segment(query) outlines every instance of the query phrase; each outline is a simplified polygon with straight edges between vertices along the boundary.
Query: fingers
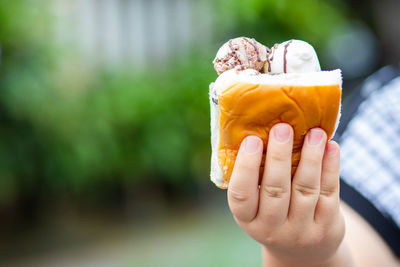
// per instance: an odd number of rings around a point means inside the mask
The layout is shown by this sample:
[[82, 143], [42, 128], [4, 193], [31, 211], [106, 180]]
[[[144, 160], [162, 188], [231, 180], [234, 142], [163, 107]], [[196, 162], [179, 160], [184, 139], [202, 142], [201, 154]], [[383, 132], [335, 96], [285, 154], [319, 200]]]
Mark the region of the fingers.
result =
[[288, 219], [300, 224], [307, 224], [313, 222], [315, 209], [319, 197], [320, 189], [320, 183], [322, 167], [322, 161], [324, 153], [327, 137], [324, 131], [319, 128], [313, 128], [308, 133], [305, 138], [301, 154], [301, 158], [292, 182], [292, 193], [290, 205], [290, 209]]
[[263, 178], [261, 183], [260, 192], [260, 205], [257, 217], [264, 223], [266, 223], [270, 226], [280, 224], [286, 221], [289, 207], [290, 199], [291, 167], [291, 160], [293, 141], [293, 129], [288, 124], [280, 123], [271, 128], [270, 132]]
[[335, 141], [326, 142], [327, 137], [324, 131], [318, 128], [313, 129], [307, 134], [303, 145], [300, 162], [292, 182], [290, 172], [293, 141], [293, 129], [287, 124], [280, 123], [271, 128], [267, 150], [263, 178], [259, 189], [258, 185], [259, 179], [259, 170], [262, 157], [263, 145], [260, 138], [253, 136], [247, 137], [242, 143], [238, 153], [228, 189], [228, 197], [229, 207], [237, 220], [243, 222], [250, 222], [255, 218], [270, 227], [281, 224], [288, 219], [300, 226], [314, 222], [319, 223], [328, 223], [339, 207], [339, 166], [340, 158], [339, 147]]
[[327, 224], [331, 222], [332, 215], [339, 211], [339, 205], [340, 201], [339, 194], [339, 179], [340, 157], [340, 152], [339, 145], [333, 141], [329, 141], [326, 146], [323, 160], [322, 165], [322, 171], [320, 191], [319, 199], [317, 205], [315, 213], [315, 222], [318, 223]]
[[229, 184], [228, 189], [228, 201], [230, 209], [237, 220], [245, 222], [251, 221], [257, 215], [259, 195], [258, 192], [259, 171], [262, 155], [263, 147], [263, 143], [261, 139], [255, 136], [249, 136], [244, 139], [241, 145], [236, 159], [235, 164]]

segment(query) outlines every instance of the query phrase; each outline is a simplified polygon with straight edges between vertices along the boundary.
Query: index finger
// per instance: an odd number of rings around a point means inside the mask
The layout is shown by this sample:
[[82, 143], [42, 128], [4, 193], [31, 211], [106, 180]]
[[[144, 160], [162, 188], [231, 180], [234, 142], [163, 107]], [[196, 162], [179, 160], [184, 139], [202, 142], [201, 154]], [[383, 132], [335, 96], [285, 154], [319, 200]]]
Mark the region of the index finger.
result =
[[230, 209], [238, 221], [249, 222], [256, 216], [258, 208], [258, 187], [260, 163], [261, 163], [263, 147], [263, 143], [261, 139], [255, 136], [249, 136], [244, 139], [241, 145], [236, 158], [235, 164], [228, 187], [228, 201]]

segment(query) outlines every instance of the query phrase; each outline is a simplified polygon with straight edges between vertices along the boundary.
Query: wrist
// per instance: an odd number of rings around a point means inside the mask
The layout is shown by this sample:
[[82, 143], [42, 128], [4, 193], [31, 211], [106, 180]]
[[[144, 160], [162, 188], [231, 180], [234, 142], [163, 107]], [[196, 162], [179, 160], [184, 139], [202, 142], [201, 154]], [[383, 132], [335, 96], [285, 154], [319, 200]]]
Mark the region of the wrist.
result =
[[277, 251], [262, 245], [262, 254], [263, 266], [274, 267], [284, 267], [289, 266], [304, 267], [334, 267], [338, 266], [343, 267], [350, 267], [354, 266], [352, 258], [349, 250], [345, 241], [342, 241], [338, 248], [334, 252], [330, 257], [313, 259], [308, 258], [303, 258], [298, 255], [291, 255], [282, 251]]

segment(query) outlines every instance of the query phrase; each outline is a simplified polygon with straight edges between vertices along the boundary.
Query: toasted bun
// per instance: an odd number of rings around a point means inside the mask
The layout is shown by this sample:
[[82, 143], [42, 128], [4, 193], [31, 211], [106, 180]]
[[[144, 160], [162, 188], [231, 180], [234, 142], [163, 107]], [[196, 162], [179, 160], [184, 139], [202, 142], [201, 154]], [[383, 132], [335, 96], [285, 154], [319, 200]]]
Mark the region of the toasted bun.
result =
[[246, 136], [255, 135], [263, 139], [265, 148], [268, 140], [269, 131], [274, 124], [281, 122], [289, 123], [294, 128], [294, 141], [292, 159], [292, 175], [300, 161], [300, 153], [304, 137], [310, 128], [320, 127], [326, 131], [328, 138], [332, 138], [338, 125], [340, 115], [342, 78], [340, 70], [315, 72], [311, 73], [295, 73], [274, 75], [264, 74], [258, 74], [251, 70], [240, 72], [232, 70], [222, 73], [210, 87], [211, 123], [212, 154], [211, 163], [211, 179], [219, 188], [227, 188], [240, 144]]

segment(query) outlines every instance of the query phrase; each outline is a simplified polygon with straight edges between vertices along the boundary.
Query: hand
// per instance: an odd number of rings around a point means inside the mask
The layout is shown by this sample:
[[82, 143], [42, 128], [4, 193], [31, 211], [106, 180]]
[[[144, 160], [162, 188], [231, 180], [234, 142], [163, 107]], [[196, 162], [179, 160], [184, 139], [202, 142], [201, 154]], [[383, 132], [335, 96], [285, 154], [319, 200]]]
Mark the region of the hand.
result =
[[293, 142], [293, 129], [287, 124], [281, 123], [274, 126], [270, 131], [264, 172], [259, 186], [259, 172], [263, 149], [263, 144], [261, 139], [255, 136], [248, 136], [242, 143], [238, 153], [228, 189], [228, 198], [229, 206], [237, 222], [250, 236], [263, 245], [265, 260], [268, 264], [288, 266], [311, 266], [321, 264], [325, 264], [332, 258], [343, 239], [344, 233], [344, 221], [340, 211], [339, 184], [339, 169], [340, 153], [338, 144], [333, 141], [327, 142], [326, 132], [319, 128], [314, 128], [307, 133], [302, 149], [300, 162], [292, 180], [291, 177], [291, 158]]

